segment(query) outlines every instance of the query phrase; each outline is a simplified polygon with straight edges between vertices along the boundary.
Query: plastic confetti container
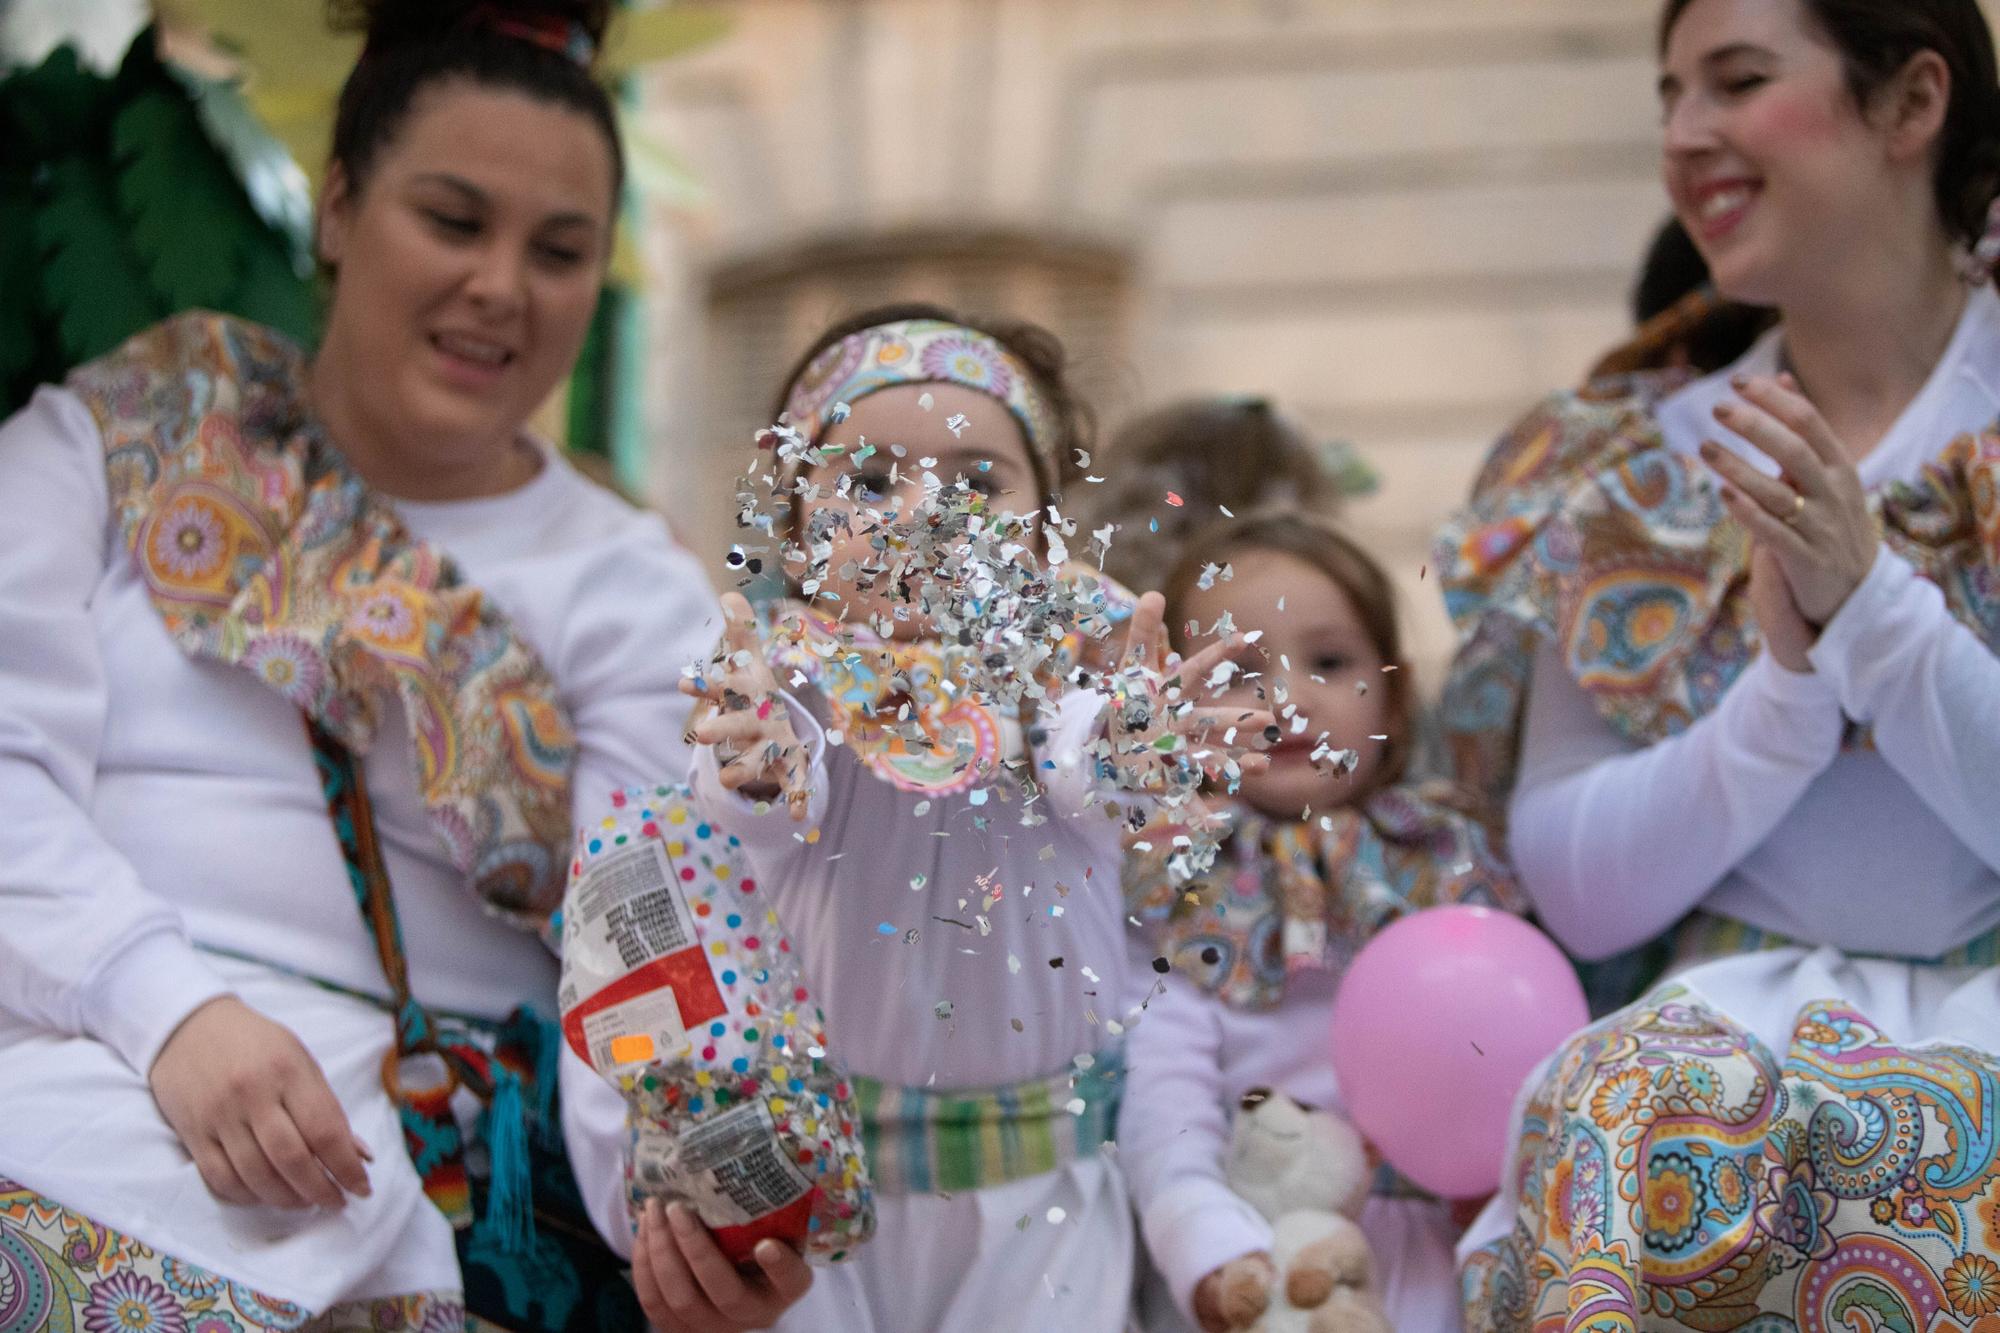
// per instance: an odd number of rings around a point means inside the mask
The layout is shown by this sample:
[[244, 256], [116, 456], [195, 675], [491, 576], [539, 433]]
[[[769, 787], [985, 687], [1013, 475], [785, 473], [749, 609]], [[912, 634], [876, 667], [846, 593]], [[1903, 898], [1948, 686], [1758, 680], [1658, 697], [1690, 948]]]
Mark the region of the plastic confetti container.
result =
[[822, 1017], [765, 891], [746, 874], [740, 841], [699, 817], [684, 786], [658, 786], [619, 793], [605, 818], [580, 833], [563, 908], [561, 1010], [565, 1038], [581, 1057], [625, 1093], [636, 1129], [629, 1181], [634, 1206], [655, 1196], [694, 1209], [730, 1259], [743, 1264], [766, 1236], [790, 1243], [815, 1260], [838, 1261], [873, 1233], [874, 1203], [851, 1086], [827, 1054]]

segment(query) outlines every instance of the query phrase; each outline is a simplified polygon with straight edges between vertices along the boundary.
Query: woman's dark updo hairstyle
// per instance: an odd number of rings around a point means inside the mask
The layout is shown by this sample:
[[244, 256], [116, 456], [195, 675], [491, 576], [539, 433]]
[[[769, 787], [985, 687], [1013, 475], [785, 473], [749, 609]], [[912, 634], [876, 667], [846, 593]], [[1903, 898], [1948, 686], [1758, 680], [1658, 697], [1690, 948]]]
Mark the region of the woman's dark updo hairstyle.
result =
[[602, 130], [611, 158], [615, 190], [623, 185], [623, 153], [614, 108], [607, 92], [573, 56], [502, 29], [500, 24], [558, 30], [575, 24], [595, 50], [601, 43], [614, 8], [613, 0], [328, 0], [329, 19], [334, 29], [366, 32], [366, 47], [340, 93], [330, 156], [357, 190], [364, 186], [379, 151], [396, 137], [420, 92], [443, 82], [460, 79], [481, 87], [513, 91], [585, 114]]
[[[1931, 49], [1944, 60], [1950, 75], [1950, 99], [1940, 140], [1933, 185], [1940, 216], [1950, 235], [1966, 244], [1977, 242], [1986, 230], [1989, 209], [2000, 190], [2000, 83], [1992, 32], [1977, 0], [1798, 0], [1809, 21], [1841, 55], [1851, 95], [1862, 107], [1918, 53]], [[1674, 26], [1693, 0], [1667, 0], [1659, 32], [1662, 52]]]
[[1096, 415], [1070, 381], [1068, 355], [1059, 339], [1045, 328], [1027, 321], [965, 316], [941, 305], [919, 302], [890, 304], [866, 310], [830, 325], [804, 351], [782, 380], [768, 418], [774, 422], [785, 411], [793, 386], [817, 356], [846, 337], [881, 325], [916, 320], [934, 320], [953, 324], [990, 336], [1029, 369], [1053, 417], [1056, 438], [1040, 442], [1026, 441], [1031, 467], [1045, 503], [1057, 503], [1065, 488], [1081, 480], [1086, 470], [1077, 460], [1077, 450], [1089, 451], [1095, 443]]

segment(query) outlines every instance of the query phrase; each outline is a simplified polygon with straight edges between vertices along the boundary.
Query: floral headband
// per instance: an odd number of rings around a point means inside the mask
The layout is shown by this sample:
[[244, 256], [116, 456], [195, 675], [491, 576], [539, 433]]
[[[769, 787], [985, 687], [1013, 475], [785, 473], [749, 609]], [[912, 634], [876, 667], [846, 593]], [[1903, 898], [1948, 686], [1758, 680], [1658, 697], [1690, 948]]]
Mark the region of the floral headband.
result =
[[1056, 445], [1055, 415], [1027, 365], [990, 335], [946, 321], [921, 319], [884, 324], [856, 332], [827, 347], [809, 362], [790, 389], [784, 412], [792, 428], [810, 443], [819, 444], [827, 428], [845, 417], [845, 409], [873, 392], [900, 385], [935, 383], [957, 384], [987, 394], [1007, 408], [1024, 432], [1031, 454], [1046, 457]]

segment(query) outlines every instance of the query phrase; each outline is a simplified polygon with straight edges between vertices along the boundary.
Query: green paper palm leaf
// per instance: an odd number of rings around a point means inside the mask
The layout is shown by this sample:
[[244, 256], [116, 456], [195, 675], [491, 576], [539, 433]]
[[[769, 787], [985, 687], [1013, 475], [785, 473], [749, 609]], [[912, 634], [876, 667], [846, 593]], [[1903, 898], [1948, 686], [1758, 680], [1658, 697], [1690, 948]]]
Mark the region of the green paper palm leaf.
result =
[[38, 265], [33, 224], [34, 213], [25, 188], [15, 189], [0, 185], [0, 294], [7, 294], [8, 313], [0, 318], [0, 405], [26, 395], [26, 381], [37, 358], [36, 338], [28, 316], [33, 304], [31, 294], [36, 290]]
[[126, 226], [117, 209], [110, 173], [102, 163], [79, 155], [54, 163], [47, 172], [45, 200], [34, 217], [34, 233], [43, 268], [41, 284], [45, 309], [53, 316], [62, 354], [71, 366], [103, 354], [169, 312], [154, 295], [145, 269], [125, 245]]
[[266, 234], [252, 239], [245, 252], [246, 263], [239, 288], [228, 308], [243, 317], [274, 327], [308, 346], [315, 342], [320, 316], [319, 303], [311, 284], [301, 278], [291, 265], [288, 246], [276, 236]]
[[168, 86], [142, 92], [120, 109], [113, 122], [112, 143], [119, 170], [117, 189], [121, 212], [131, 227], [131, 245], [146, 266], [152, 289], [172, 311], [217, 304], [237, 290], [257, 223], [248, 213], [240, 188], [202, 132], [188, 99]]

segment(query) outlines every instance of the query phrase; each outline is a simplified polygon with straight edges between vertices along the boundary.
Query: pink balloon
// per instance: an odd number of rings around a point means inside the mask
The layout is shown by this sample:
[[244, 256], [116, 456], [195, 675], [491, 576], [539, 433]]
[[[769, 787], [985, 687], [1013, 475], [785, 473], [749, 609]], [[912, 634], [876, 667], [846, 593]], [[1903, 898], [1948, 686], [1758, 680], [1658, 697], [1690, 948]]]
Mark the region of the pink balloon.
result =
[[1450, 906], [1418, 912], [1387, 926], [1356, 955], [1342, 982], [1333, 1009], [1332, 1054], [1342, 1102], [1353, 1121], [1391, 1164], [1417, 1184], [1445, 1198], [1480, 1198], [1497, 1190], [1506, 1159], [1509, 1114], [1521, 1083], [1539, 1063], [1589, 1020], [1586, 1002], [1575, 972], [1554, 942], [1517, 917], [1480, 907]]

